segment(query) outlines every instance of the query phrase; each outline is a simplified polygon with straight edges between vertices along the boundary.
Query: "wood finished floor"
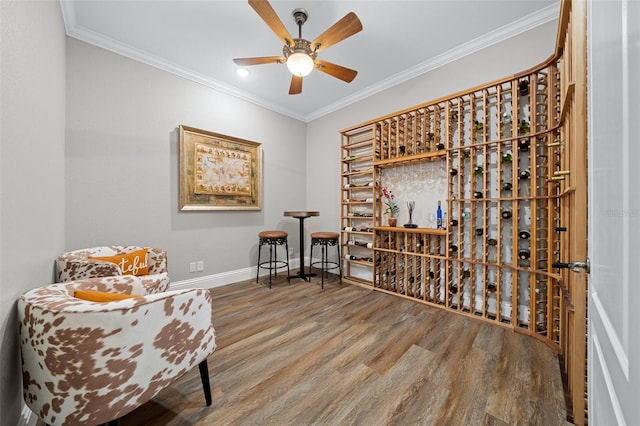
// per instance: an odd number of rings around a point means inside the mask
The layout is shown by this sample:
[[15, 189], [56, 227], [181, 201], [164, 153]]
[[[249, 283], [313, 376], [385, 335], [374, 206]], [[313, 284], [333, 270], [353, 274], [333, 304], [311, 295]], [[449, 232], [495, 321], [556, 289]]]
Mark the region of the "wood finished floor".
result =
[[396, 297], [350, 285], [340, 286], [334, 276], [321, 291], [317, 278], [310, 284], [295, 278], [289, 283], [279, 277], [270, 290], [264, 282], [256, 284], [254, 280], [212, 289], [213, 307], [218, 349], [208, 358], [214, 405], [206, 408], [197, 367], [153, 399], [121, 420], [121, 426], [142, 425], [519, 425], [565, 425], [565, 407], [558, 360], [545, 344], [512, 331]]

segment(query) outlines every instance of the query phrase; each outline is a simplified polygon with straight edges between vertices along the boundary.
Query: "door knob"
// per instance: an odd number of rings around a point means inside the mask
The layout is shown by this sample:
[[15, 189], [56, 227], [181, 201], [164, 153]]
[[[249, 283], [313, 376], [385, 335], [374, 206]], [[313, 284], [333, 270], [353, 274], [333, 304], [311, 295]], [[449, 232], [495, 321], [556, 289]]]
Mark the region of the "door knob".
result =
[[553, 268], [566, 268], [570, 269], [574, 272], [580, 273], [583, 269], [588, 273], [590, 273], [590, 262], [588, 257], [585, 262], [572, 262], [568, 263], [558, 262], [553, 262], [552, 265]]

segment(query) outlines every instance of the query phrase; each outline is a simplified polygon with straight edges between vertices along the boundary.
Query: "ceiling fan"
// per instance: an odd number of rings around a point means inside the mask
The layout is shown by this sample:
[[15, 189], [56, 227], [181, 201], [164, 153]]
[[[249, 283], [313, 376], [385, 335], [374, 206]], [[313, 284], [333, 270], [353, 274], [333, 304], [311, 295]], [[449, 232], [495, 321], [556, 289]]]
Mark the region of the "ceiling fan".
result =
[[363, 27], [355, 13], [350, 12], [314, 40], [310, 42], [302, 37], [302, 26], [308, 18], [308, 13], [303, 9], [295, 9], [292, 14], [295, 21], [298, 26], [298, 38], [293, 38], [287, 30], [268, 1], [264, 0], [249, 0], [248, 2], [251, 6], [284, 44], [282, 56], [275, 56], [233, 59], [237, 65], [246, 66], [273, 63], [286, 63], [292, 77], [289, 91], [290, 95], [302, 93], [302, 78], [307, 75], [315, 68], [329, 75], [349, 83], [356, 77], [357, 71], [338, 65], [317, 58], [317, 53], [361, 31]]

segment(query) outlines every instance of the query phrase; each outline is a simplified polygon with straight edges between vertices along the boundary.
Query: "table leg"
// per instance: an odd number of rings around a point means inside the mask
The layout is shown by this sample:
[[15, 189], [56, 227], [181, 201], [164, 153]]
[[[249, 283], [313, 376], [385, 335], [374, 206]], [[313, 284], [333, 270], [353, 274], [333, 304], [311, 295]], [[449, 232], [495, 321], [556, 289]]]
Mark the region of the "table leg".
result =
[[304, 221], [305, 217], [299, 217], [299, 240], [300, 248], [299, 246], [300, 252], [300, 266], [299, 271], [297, 276], [305, 281], [309, 281], [309, 277], [314, 276], [316, 274], [306, 273], [305, 274], [304, 255]]

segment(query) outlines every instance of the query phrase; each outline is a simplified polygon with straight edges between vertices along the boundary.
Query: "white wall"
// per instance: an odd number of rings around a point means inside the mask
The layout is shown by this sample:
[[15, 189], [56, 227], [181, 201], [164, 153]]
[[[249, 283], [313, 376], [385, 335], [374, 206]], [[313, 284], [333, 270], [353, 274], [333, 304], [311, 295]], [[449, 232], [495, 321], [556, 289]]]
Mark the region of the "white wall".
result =
[[64, 186], [65, 62], [65, 34], [58, 2], [15, 1], [0, 1], [0, 8], [0, 92], [1, 125], [0, 136], [0, 338], [0, 363], [1, 367], [0, 394], [0, 417], [2, 424], [18, 425], [22, 408], [21, 373], [17, 332], [16, 301], [24, 291], [52, 282], [53, 274], [53, 258], [64, 249]]
[[558, 22], [554, 21], [477, 52], [337, 111], [307, 124], [307, 208], [321, 210], [321, 216], [309, 221], [309, 231], [340, 229], [340, 136], [339, 131], [370, 120], [482, 84], [524, 71], [548, 59], [554, 51]]
[[[298, 239], [298, 221], [283, 217], [283, 211], [305, 208], [306, 171], [305, 123], [290, 118], [83, 42], [69, 38], [67, 44], [67, 93], [66, 198], [67, 250], [114, 244], [136, 244], [162, 248], [168, 251], [169, 271], [173, 282], [242, 269], [256, 264], [258, 232], [265, 229], [286, 229], [293, 243]], [[180, 124], [263, 143], [264, 204], [262, 211], [220, 211], [180, 212], [178, 205], [178, 128]], [[188, 263], [203, 260], [206, 269], [200, 273], [189, 273]]]

